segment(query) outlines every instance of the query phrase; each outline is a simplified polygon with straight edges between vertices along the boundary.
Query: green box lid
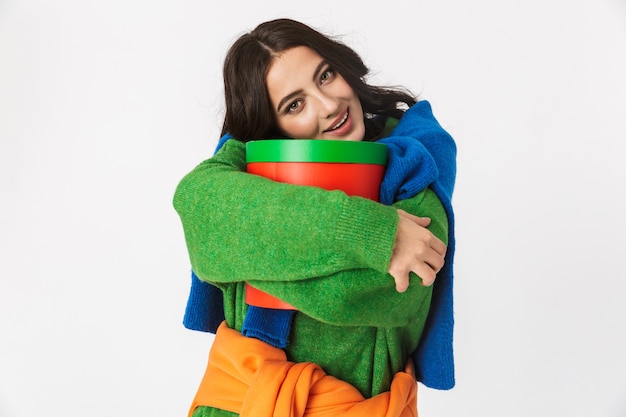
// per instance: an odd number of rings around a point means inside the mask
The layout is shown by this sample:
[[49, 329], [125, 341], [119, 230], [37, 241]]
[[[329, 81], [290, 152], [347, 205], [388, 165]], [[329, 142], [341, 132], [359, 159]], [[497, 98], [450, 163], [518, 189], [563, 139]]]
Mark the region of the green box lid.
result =
[[313, 162], [370, 164], [385, 165], [387, 158], [387, 149], [386, 145], [374, 142], [330, 140], [296, 139], [271, 139], [267, 140], [250, 141], [246, 143], [246, 158], [248, 163], [263, 162]]

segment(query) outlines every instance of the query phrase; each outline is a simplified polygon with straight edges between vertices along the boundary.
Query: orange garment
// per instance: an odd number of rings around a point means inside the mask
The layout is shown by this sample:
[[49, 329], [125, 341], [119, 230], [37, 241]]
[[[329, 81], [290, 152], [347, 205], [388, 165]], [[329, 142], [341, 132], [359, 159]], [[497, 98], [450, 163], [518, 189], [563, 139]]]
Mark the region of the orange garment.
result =
[[318, 365], [309, 362], [299, 363], [288, 362], [284, 352], [257, 339], [244, 337], [238, 332], [229, 328], [223, 321], [218, 330], [210, 353], [206, 371], [190, 410], [190, 417], [197, 406], [208, 406], [237, 413], [242, 417], [333, 417], [337, 416], [352, 417], [417, 417], [417, 386], [411, 361], [404, 372], [398, 372], [393, 378], [390, 391], [365, 399], [357, 389], [348, 383], [326, 374]]

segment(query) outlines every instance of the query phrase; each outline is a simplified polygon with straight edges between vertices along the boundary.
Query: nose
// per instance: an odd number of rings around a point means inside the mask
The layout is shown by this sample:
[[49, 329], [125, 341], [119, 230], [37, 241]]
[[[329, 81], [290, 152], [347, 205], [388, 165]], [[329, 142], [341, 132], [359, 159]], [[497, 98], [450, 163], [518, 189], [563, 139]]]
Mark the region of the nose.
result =
[[333, 117], [336, 113], [339, 107], [339, 100], [336, 98], [323, 92], [319, 92], [318, 96], [318, 100], [320, 105], [320, 116], [323, 118], [328, 118]]

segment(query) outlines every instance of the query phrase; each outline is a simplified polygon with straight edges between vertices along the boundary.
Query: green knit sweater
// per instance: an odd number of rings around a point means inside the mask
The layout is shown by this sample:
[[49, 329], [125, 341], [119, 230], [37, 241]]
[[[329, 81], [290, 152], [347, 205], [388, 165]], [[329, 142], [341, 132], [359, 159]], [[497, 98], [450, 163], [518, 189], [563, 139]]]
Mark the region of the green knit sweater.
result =
[[403, 369], [410, 354], [417, 346], [428, 311], [432, 287], [423, 287], [414, 274], [407, 292], [397, 293], [393, 279], [387, 272], [392, 252], [398, 219], [396, 209], [401, 208], [411, 213], [432, 218], [429, 230], [447, 243], [447, 218], [443, 207], [430, 188], [391, 207], [360, 197], [351, 197], [340, 191], [329, 191], [318, 188], [279, 183], [246, 173], [245, 144], [230, 139], [214, 157], [203, 162], [181, 180], [174, 197], [174, 205], [181, 218], [192, 267], [200, 279], [209, 281], [223, 290], [226, 322], [230, 327], [241, 330], [247, 307], [244, 300], [245, 281], [298, 307], [286, 351], [290, 360], [316, 362], [328, 373], [355, 385], [366, 398], [388, 390], [393, 374]]

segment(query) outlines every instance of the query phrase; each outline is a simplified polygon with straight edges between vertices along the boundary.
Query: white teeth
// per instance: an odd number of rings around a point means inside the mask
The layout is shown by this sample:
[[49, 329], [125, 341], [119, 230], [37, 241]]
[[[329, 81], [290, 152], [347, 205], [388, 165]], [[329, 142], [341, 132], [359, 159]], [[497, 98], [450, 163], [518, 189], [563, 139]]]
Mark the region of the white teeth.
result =
[[348, 117], [348, 116], [347, 112], [340, 122], [331, 128], [330, 130], [334, 130], [338, 128], [342, 125], [344, 124]]

